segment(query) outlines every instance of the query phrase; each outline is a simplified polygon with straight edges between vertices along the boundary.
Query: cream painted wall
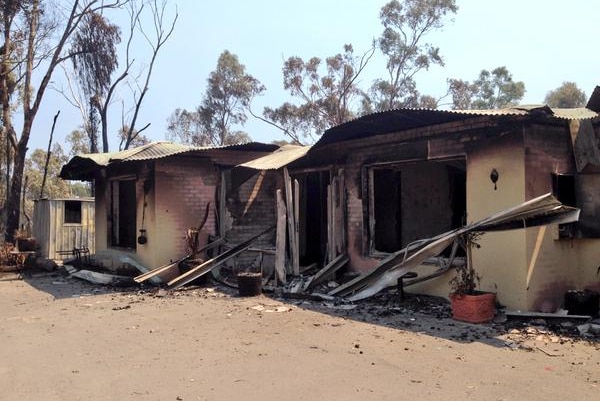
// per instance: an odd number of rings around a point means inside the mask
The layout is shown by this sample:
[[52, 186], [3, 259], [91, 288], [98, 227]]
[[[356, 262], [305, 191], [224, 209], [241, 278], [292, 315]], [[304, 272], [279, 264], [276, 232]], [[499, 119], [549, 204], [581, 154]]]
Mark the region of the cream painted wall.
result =
[[533, 310], [553, 311], [563, 306], [564, 294], [567, 290], [588, 288], [600, 291], [600, 277], [597, 273], [600, 263], [600, 239], [559, 239], [557, 225], [527, 229], [528, 287], [526, 309]]
[[549, 312], [553, 311], [560, 307], [566, 290], [576, 288], [578, 279], [580, 253], [581, 249], [574, 240], [558, 239], [558, 229], [556, 225], [541, 227], [527, 229], [527, 264], [528, 268], [527, 291], [527, 309]]
[[[467, 150], [467, 222], [472, 223], [525, 201], [525, 167], [524, 163], [525, 153], [520, 132], [516, 132], [504, 137], [478, 143]], [[524, 284], [526, 277], [526, 262], [525, 229], [503, 232], [486, 233], [478, 241], [481, 247], [473, 250], [473, 264], [481, 279], [479, 289], [496, 293], [500, 303], [512, 309], [524, 309], [527, 303], [526, 289]], [[433, 280], [411, 287], [410, 292], [425, 293], [438, 296], [447, 297], [451, 289], [448, 283], [452, 277], [450, 273]], [[496, 191], [490, 179], [490, 173], [494, 168], [499, 172], [499, 178]], [[419, 268], [419, 272], [432, 271], [432, 266], [423, 269]]]
[[[526, 233], [528, 277], [526, 282], [527, 292], [526, 308], [530, 310], [552, 311], [562, 306], [565, 292], [571, 289], [600, 288], [600, 277], [597, 272], [600, 261], [600, 239], [559, 239], [557, 224], [547, 227], [528, 229]], [[526, 133], [526, 146], [530, 149], [525, 159], [528, 199], [552, 191], [552, 173], [563, 174], [575, 174], [575, 169], [572, 151], [571, 137], [565, 127], [532, 126]], [[586, 202], [581, 193], [577, 193], [578, 202]], [[600, 187], [597, 192], [588, 194], [592, 198], [600, 193]], [[592, 200], [588, 206], [593, 208], [595, 204]], [[596, 218], [593, 214], [584, 218]]]
[[[146, 267], [154, 268], [186, 255], [185, 234], [187, 229], [198, 225], [202, 218], [207, 202], [211, 202], [209, 218], [205, 227], [209, 233], [214, 233], [215, 222], [214, 215], [215, 191], [219, 173], [209, 160], [195, 159], [169, 158], [155, 162], [154, 172], [146, 166], [140, 170], [136, 184], [136, 237], [142, 227], [142, 218], [144, 211], [144, 193], [143, 186], [146, 179], [154, 180], [153, 186], [146, 196], [146, 206], [144, 224], [148, 240], [146, 244], [136, 244], [135, 254]], [[108, 249], [109, 191], [107, 181], [100, 176], [96, 181], [96, 245], [97, 251]]]
[[95, 179], [95, 223], [96, 231], [95, 229], [96, 251], [99, 251], [107, 249], [108, 243], [108, 237], [107, 239], [108, 231], [107, 220], [108, 204], [107, 181], [100, 172]]
[[198, 159], [184, 160], [173, 158], [157, 161], [155, 169], [155, 187], [154, 206], [148, 208], [154, 210], [154, 223], [148, 234], [148, 247], [153, 249], [147, 264], [153, 268], [185, 256], [187, 252], [185, 241], [185, 233], [188, 228], [198, 226], [202, 219], [207, 202], [211, 202], [209, 217], [204, 229], [207, 233], [214, 234], [215, 224], [215, 192], [219, 173], [210, 161]]
[[600, 239], [580, 239], [576, 241], [579, 250], [578, 267], [578, 280], [577, 284], [578, 288], [588, 288], [600, 292]]
[[[517, 205], [525, 201], [525, 177], [523, 140], [521, 132], [515, 132], [503, 137], [478, 143], [470, 148], [467, 153], [467, 221], [471, 223], [513, 206]], [[496, 292], [500, 303], [510, 308], [520, 309], [526, 306], [526, 289], [524, 285], [527, 273], [526, 264], [525, 230], [515, 230], [506, 232], [486, 233], [479, 240], [480, 248], [473, 250], [473, 264], [481, 279], [480, 290]], [[495, 168], [499, 175], [496, 191], [490, 179], [490, 173]]]
[[588, 288], [600, 291], [600, 276], [597, 272], [600, 265], [600, 239], [559, 239], [557, 225], [527, 229], [527, 250], [528, 284], [526, 308], [530, 310], [553, 310], [561, 307], [564, 299], [564, 294], [567, 290]]
[[156, 254], [156, 245], [158, 242], [155, 214], [155, 202], [156, 186], [154, 183], [144, 198], [144, 180], [154, 181], [153, 172], [146, 167], [140, 174], [136, 183], [136, 235], [139, 235], [143, 219], [143, 227], [146, 231], [146, 235], [149, 241], [145, 244], [136, 243], [136, 254], [145, 266], [152, 268], [157, 267]]

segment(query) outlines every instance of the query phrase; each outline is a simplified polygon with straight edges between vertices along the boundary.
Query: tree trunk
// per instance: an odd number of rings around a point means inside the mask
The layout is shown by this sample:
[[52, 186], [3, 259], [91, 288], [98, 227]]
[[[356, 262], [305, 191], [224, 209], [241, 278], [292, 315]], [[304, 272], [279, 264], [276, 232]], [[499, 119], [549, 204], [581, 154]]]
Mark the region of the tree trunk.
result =
[[[104, 153], [108, 153], [109, 151], [108, 136], [108, 129], [107, 124], [108, 126], [107, 115], [107, 108], [108, 104], [104, 107], [100, 107], [98, 108], [101, 120], [102, 145], [103, 154]], [[94, 153], [94, 151], [91, 152]]]
[[21, 208], [21, 202], [20, 202], [24, 168], [27, 149], [26, 143], [20, 142], [14, 157], [14, 166], [10, 189], [7, 199], [7, 204], [6, 208], [7, 212], [7, 219], [5, 237], [5, 241], [13, 242], [15, 231], [19, 228], [19, 224]]

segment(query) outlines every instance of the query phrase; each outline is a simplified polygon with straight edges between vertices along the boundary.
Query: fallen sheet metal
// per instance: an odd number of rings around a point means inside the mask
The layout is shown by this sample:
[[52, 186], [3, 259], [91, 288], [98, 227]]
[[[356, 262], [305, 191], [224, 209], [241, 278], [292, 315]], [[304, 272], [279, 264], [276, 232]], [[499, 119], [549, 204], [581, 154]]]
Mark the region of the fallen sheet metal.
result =
[[78, 269], [70, 265], [64, 265], [65, 268], [70, 275], [70, 276], [78, 278], [89, 282], [93, 284], [116, 286], [127, 286], [133, 284], [133, 281], [131, 277], [98, 272], [82, 269]]
[[161, 266], [148, 272], [135, 277], [134, 280], [135, 282], [140, 283], [152, 278], [158, 278], [162, 282], [167, 282], [178, 276], [180, 273], [178, 264], [190, 258], [190, 256], [188, 255], [171, 263]]
[[200, 277], [230, 259], [247, 250], [254, 241], [265, 234], [273, 230], [275, 226], [268, 229], [227, 251], [193, 268], [187, 272], [173, 279], [167, 283], [168, 289], [176, 289]]
[[[189, 259], [192, 256], [188, 255], [179, 259], [174, 262], [161, 266], [145, 273], [137, 276], [134, 278], [134, 282], [141, 283], [149, 279], [156, 278], [160, 280], [161, 282], [166, 283], [180, 276], [179, 264]], [[223, 243], [223, 239], [219, 238], [199, 249], [197, 252], [198, 253], [211, 249]]]
[[514, 207], [502, 211], [470, 225], [444, 233], [435, 237], [414, 242], [403, 249], [390, 255], [371, 271], [358, 277], [331, 291], [329, 295], [346, 297], [351, 301], [361, 300], [372, 296], [386, 288], [396, 285], [398, 279], [404, 274], [417, 268], [430, 257], [438, 255], [464, 233], [508, 230], [550, 224], [567, 223], [577, 221], [579, 216], [579, 209], [563, 205], [550, 194], [546, 194]]

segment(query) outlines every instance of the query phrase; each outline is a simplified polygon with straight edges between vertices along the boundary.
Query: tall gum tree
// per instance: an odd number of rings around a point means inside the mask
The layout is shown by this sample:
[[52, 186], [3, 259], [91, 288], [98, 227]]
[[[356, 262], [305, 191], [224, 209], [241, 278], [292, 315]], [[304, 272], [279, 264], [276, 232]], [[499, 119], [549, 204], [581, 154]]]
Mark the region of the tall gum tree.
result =
[[550, 107], [563, 108], [572, 108], [585, 107], [587, 99], [585, 92], [578, 87], [575, 82], [564, 81], [561, 86], [553, 90], [549, 91], [545, 97], [544, 102], [546, 104]]
[[[63, 2], [57, 7], [41, 0], [5, 0], [0, 3], [2, 9], [4, 42], [1, 62], [0, 89], [4, 92], [0, 96], [2, 107], [2, 133], [14, 153], [10, 183], [5, 206], [6, 219], [5, 232], [5, 240], [12, 241], [19, 224], [21, 209], [21, 195], [25, 162], [32, 127], [49, 84], [56, 69], [61, 64], [75, 55], [68, 51], [68, 44], [86, 16], [105, 9], [122, 7], [128, 0], [72, 0], [66, 7]], [[13, 124], [12, 113], [17, 97], [10, 95], [19, 90], [18, 100], [22, 111], [22, 125], [19, 136]], [[12, 86], [13, 92], [8, 91]]]
[[238, 60], [238, 56], [225, 49], [218, 58], [216, 69], [210, 73], [207, 82], [207, 88], [201, 103], [196, 110], [191, 111], [176, 109], [168, 120], [168, 134], [170, 138], [186, 143], [201, 146], [213, 145], [217, 146], [247, 142], [251, 139], [245, 132], [235, 129], [235, 127], [243, 126], [247, 120], [247, 112], [253, 99], [262, 93], [265, 89], [258, 79], [246, 72], [246, 67]]
[[[100, 14], [88, 18], [84, 27], [74, 40], [72, 47], [77, 55], [73, 60], [73, 71], [64, 65], [67, 88], [56, 88], [81, 114], [84, 128], [93, 134], [90, 139], [93, 146], [98, 124], [100, 131], [101, 149], [91, 147], [93, 151], [109, 152], [109, 117], [113, 117], [115, 113], [109, 111], [117, 99], [122, 104], [121, 117], [121, 125], [116, 133], [119, 141], [119, 149], [123, 150], [145, 141], [141, 134], [150, 124], [138, 127], [139, 114], [144, 100], [150, 88], [150, 82], [159, 53], [173, 33], [178, 19], [177, 8], [171, 16], [167, 0], [129, 0], [125, 8], [129, 18], [127, 23], [123, 24], [123, 32]], [[139, 53], [145, 51], [150, 59], [144, 63], [133, 58], [133, 48]], [[123, 38], [122, 60], [117, 59], [117, 46]], [[74, 75], [79, 79], [71, 79]]]
[[431, 106], [431, 98], [422, 96], [418, 91], [416, 86], [415, 77], [420, 71], [429, 69], [433, 65], [445, 66], [438, 47], [426, 42], [426, 38], [429, 33], [443, 28], [447, 16], [455, 14], [458, 9], [455, 0], [409, 0], [399, 1], [393, 0], [383, 6], [380, 12], [380, 19], [384, 29], [377, 41], [378, 48], [385, 57], [387, 78], [375, 80], [363, 102], [363, 112], [380, 111], [402, 107], [410, 107]]
[[448, 79], [449, 93], [452, 98], [452, 109], [492, 109], [503, 108], [513, 106], [518, 104], [524, 96], [525, 92], [525, 84], [521, 81], [514, 81], [512, 75], [505, 66], [497, 67], [492, 70], [482, 70], [478, 78], [471, 82], [458, 79]]
[[289, 58], [284, 62], [283, 71], [283, 80], [284, 88], [295, 98], [296, 102], [286, 102], [280, 106], [275, 108], [266, 107], [263, 111], [263, 117], [254, 116], [278, 128], [295, 143], [314, 142], [322, 132], [328, 128], [350, 120], [356, 116], [356, 104], [362, 93], [357, 84], [358, 78], [365, 68], [375, 51], [374, 46], [360, 56], [355, 55], [352, 44], [345, 44], [342, 52], [324, 59], [313, 57], [307, 60], [295, 56]]

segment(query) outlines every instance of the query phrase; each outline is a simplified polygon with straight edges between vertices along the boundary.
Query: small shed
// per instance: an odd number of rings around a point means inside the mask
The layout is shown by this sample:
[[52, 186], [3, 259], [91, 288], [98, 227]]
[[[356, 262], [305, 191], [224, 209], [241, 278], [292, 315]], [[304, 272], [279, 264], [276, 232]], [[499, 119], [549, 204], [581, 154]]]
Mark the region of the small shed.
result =
[[33, 234], [40, 249], [40, 256], [52, 259], [62, 259], [68, 256], [64, 251], [71, 251], [75, 248], [88, 248], [90, 253], [95, 253], [95, 209], [94, 198], [68, 198], [52, 199], [45, 198], [34, 201]]

